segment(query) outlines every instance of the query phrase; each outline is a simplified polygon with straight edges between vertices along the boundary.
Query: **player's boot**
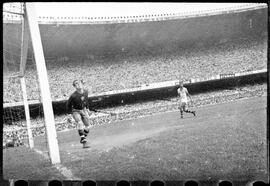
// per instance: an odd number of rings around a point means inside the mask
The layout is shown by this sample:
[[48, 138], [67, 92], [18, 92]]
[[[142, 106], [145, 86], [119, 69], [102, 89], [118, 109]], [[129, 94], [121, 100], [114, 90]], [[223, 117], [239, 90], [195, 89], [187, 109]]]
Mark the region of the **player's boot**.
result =
[[90, 148], [90, 147], [87, 141], [86, 140], [83, 144], [83, 148]]
[[192, 113], [195, 117], [196, 116], [196, 112], [194, 111], [192, 111]]
[[85, 137], [82, 137], [80, 141], [80, 143], [84, 144], [83, 145], [83, 148], [89, 148], [91, 146], [89, 146]]
[[88, 135], [89, 131], [89, 129], [84, 129], [84, 133], [85, 137]]

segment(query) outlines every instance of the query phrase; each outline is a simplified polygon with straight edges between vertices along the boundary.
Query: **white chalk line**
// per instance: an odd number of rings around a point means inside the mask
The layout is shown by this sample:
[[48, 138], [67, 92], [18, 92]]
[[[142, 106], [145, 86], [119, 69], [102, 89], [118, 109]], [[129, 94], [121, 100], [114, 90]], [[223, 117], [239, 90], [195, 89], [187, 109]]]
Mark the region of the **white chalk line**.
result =
[[[56, 165], [51, 165], [55, 168], [68, 180], [81, 180], [81, 179], [73, 175], [72, 171], [66, 167], [61, 164], [54, 164]], [[46, 159], [50, 159], [50, 157], [45, 153], [37, 149], [33, 148], [32, 150], [33, 150], [37, 153], [44, 157]], [[28, 148], [30, 147], [26, 144], [26, 145]]]

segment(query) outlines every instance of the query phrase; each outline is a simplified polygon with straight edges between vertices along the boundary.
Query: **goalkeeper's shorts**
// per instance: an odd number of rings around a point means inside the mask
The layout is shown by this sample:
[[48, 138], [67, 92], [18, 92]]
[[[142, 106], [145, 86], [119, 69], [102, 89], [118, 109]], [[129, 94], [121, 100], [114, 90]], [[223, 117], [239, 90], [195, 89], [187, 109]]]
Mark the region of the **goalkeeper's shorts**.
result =
[[81, 121], [85, 124], [83, 125], [89, 126], [90, 124], [90, 118], [88, 112], [86, 108], [85, 108], [81, 110], [75, 109], [72, 110], [72, 115], [74, 119], [76, 122], [77, 123], [81, 122]]

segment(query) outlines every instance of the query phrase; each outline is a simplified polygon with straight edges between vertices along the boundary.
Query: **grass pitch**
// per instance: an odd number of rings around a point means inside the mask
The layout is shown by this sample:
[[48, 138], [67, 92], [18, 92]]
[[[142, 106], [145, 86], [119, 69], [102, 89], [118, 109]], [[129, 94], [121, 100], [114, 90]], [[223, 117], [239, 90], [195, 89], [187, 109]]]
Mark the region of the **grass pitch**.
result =
[[[204, 106], [196, 109], [197, 113], [196, 118], [191, 114], [186, 114], [182, 120], [179, 112], [170, 112], [126, 121], [122, 121], [100, 126], [93, 126], [88, 137], [91, 149], [82, 149], [77, 131], [73, 130], [58, 133], [58, 137], [62, 166], [71, 171], [74, 177], [84, 180], [92, 179], [97, 180], [118, 180], [122, 179], [131, 180], [184, 180], [188, 179], [205, 180], [231, 180], [246, 181], [261, 180], [267, 182], [267, 170], [266, 111], [266, 97], [259, 97], [255, 98], [244, 99], [228, 103]], [[50, 165], [49, 160], [25, 147], [3, 149], [3, 170], [5, 179], [70, 179], [54, 167]], [[48, 155], [45, 137], [36, 137], [35, 148]]]

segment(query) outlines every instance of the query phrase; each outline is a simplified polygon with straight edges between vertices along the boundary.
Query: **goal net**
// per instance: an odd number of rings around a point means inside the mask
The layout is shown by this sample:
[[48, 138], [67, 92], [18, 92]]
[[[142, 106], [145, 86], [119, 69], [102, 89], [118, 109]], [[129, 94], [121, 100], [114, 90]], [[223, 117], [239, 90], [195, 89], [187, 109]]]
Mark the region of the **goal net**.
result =
[[[53, 121], [47, 117], [53, 114], [49, 90], [46, 95], [41, 89], [49, 85], [43, 84], [48, 83], [45, 64], [42, 65], [42, 57], [44, 62], [43, 51], [40, 51], [41, 42], [38, 29], [38, 24], [35, 18], [35, 13], [34, 6], [23, 3], [5, 3], [3, 7], [3, 93], [3, 147], [5, 148], [23, 145], [29, 146], [31, 149], [35, 146], [33, 142], [35, 137], [46, 133], [46, 138], [43, 138], [43, 147], [50, 157], [52, 163], [60, 163], [59, 151], [54, 123], [54, 117], [51, 117]], [[51, 134], [48, 133], [53, 133], [53, 141], [49, 138]], [[45, 82], [39, 80], [44, 78]], [[47, 124], [49, 120], [51, 124]]]

